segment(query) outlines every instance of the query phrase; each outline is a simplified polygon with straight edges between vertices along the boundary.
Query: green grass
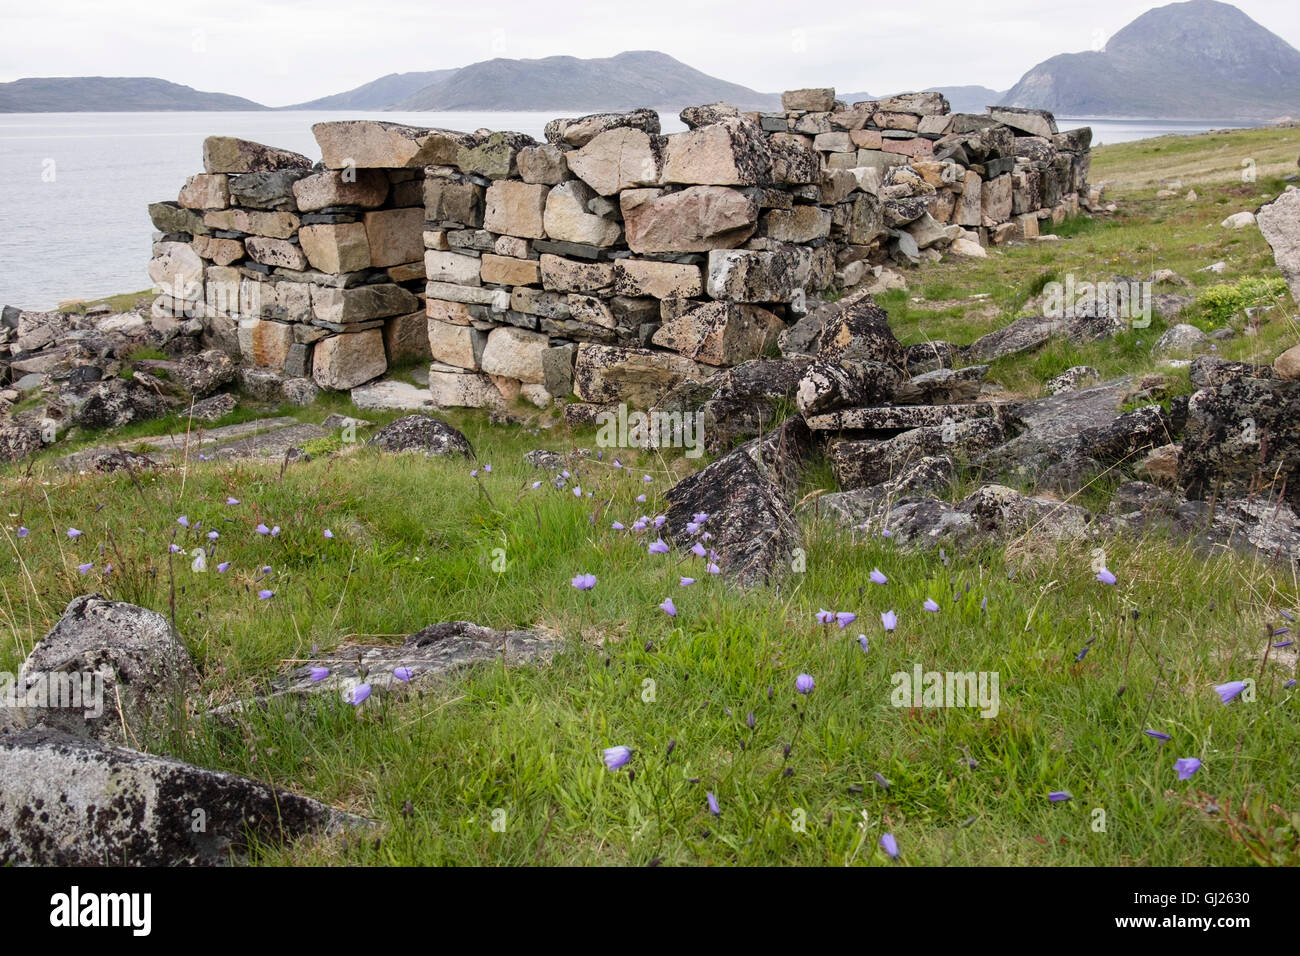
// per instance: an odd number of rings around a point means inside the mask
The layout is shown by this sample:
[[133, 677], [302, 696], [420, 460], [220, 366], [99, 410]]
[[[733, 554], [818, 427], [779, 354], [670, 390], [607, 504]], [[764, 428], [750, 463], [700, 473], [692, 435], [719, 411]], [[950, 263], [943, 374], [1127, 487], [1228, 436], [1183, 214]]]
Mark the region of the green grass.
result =
[[[594, 448], [594, 436], [532, 411], [523, 427], [492, 426], [480, 412], [449, 414], [493, 471], [470, 477], [471, 463], [385, 456], [322, 438], [304, 464], [197, 462], [156, 474], [74, 475], [54, 471], [51, 458], [93, 443], [147, 447], [150, 437], [185, 426], [182, 416], [61, 442], [26, 468], [1, 470], [0, 670], [14, 671], [73, 596], [91, 590], [172, 614], [203, 679], [193, 712], [254, 694], [299, 660], [353, 641], [394, 644], [427, 624], [462, 619], [498, 628], [548, 626], [565, 636], [565, 650], [549, 666], [484, 665], [413, 692], [377, 695], [357, 709], [332, 698], [244, 713], [231, 722], [193, 716], [138, 746], [255, 777], [376, 819], [375, 833], [258, 850], [257, 864], [887, 864], [878, 837], [896, 835], [903, 865], [1235, 865], [1300, 863], [1300, 709], [1294, 649], [1270, 649], [1270, 633], [1300, 601], [1290, 569], [1229, 551], [1206, 554], [1156, 535], [1059, 546], [1032, 532], [994, 548], [909, 551], [836, 529], [805, 510], [806, 565], [776, 587], [740, 593], [680, 553], [648, 555], [645, 538], [609, 526], [664, 511], [664, 491], [704, 462], [622, 449], [572, 467], [589, 498], [545, 486], [521, 458], [531, 448]], [[1118, 192], [1119, 214], [1067, 223], [1062, 242], [1007, 246], [984, 260], [946, 262], [908, 273], [911, 289], [880, 296], [902, 341], [969, 341], [1014, 319], [1029, 298], [1071, 271], [1082, 281], [1174, 268], [1202, 299], [1183, 320], [1238, 329], [1219, 354], [1265, 362], [1297, 339], [1290, 297], [1280, 296], [1248, 337], [1242, 302], [1277, 271], [1258, 231], [1221, 231], [1218, 221], [1250, 198], [1224, 177], [1198, 185], [1199, 202], [1155, 201], [1153, 183]], [[1104, 375], [1161, 371], [1171, 395], [1189, 388], [1186, 372], [1162, 366], [1148, 353], [1165, 322], [1086, 347], [1060, 341], [994, 365], [989, 378], [1025, 395], [1069, 365], [1094, 364]], [[1288, 149], [1290, 131], [1253, 131], [1240, 140], [1188, 137], [1197, 143], [1108, 147], [1095, 152], [1094, 181], [1167, 160], [1229, 171], [1231, 149]], [[991, 720], [970, 709], [893, 707], [891, 676], [923, 670], [997, 672], [1001, 711]], [[239, 409], [218, 425], [275, 413], [315, 422], [336, 411], [384, 424], [398, 413], [357, 413], [345, 395], [328, 395], [311, 408]], [[210, 528], [221, 534], [205, 574], [167, 546], [199, 547]], [[797, 494], [806, 501], [835, 486], [828, 464], [813, 461]], [[1223, 706], [1213, 685], [1254, 678], [1256, 698]], [[616, 744], [635, 748], [629, 768], [608, 772], [600, 751]], [[1119, 472], [1085, 490], [1078, 502], [1101, 509]], [[815, 623], [821, 608], [858, 614], [847, 631]], [[1182, 756], [1204, 761], [1195, 777], [1180, 783], [1171, 765]], [[1094, 580], [1099, 556], [1119, 579], [1113, 588]], [[580, 571], [598, 576], [590, 593], [569, 586]], [[1223, 285], [1243, 294], [1228, 308], [1211, 288]], [[793, 688], [800, 672], [817, 680], [806, 698]], [[276, 539], [254, 533], [258, 521], [284, 529]], [[886, 634], [879, 614], [893, 609], [900, 625]], [[670, 619], [657, 605], [671, 595], [680, 613]], [[1222, 258], [1223, 275], [1194, 271]], [[722, 815], [709, 814], [705, 793], [715, 793]], [[496, 548], [506, 551], [505, 571], [492, 569]]]

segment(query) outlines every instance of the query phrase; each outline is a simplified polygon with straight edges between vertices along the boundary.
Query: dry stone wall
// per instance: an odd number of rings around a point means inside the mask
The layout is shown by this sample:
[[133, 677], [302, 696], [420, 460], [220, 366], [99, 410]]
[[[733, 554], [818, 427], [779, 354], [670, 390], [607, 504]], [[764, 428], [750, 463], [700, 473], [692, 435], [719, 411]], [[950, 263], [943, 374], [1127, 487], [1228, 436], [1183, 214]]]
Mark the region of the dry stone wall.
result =
[[780, 333], [829, 287], [847, 289], [877, 280], [882, 263], [921, 264], [945, 253], [980, 255], [986, 245], [1036, 236], [1041, 219], [1062, 220], [1088, 203], [1089, 129], [1060, 133], [1050, 113], [994, 107], [985, 115], [952, 114], [940, 93], [920, 93], [847, 105], [826, 88], [786, 92], [780, 113], [746, 113], [721, 103], [682, 110], [685, 132], [664, 135], [652, 110], [553, 120], [542, 143], [514, 132], [460, 132], [367, 121], [327, 122], [312, 127], [324, 156], [318, 165], [295, 153], [221, 136], [205, 141], [204, 172], [189, 179], [176, 201], [149, 207], [159, 234], [148, 271], [159, 287], [156, 314], [202, 318], [207, 341], [252, 365], [314, 380], [323, 389], [349, 389], [382, 376], [392, 363], [428, 359], [431, 400], [441, 406], [490, 406], [522, 398], [539, 405], [574, 396], [573, 415], [610, 403], [651, 404], [671, 388], [770, 351]]

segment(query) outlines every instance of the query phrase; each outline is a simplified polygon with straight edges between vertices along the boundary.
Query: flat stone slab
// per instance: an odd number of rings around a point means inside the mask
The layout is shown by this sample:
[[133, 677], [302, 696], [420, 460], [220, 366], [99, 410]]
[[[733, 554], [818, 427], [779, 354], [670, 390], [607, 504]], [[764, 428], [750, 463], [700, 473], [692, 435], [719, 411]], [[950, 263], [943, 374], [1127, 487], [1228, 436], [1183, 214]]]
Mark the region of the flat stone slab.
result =
[[66, 470], [82, 470], [92, 468], [97, 457], [117, 453], [120, 447], [139, 452], [143, 451], [156, 461], [180, 457], [187, 447], [193, 450], [302, 424], [294, 417], [282, 416], [273, 418], [260, 419], [209, 429], [194, 426], [188, 434], [182, 431], [134, 440], [118, 445], [103, 445], [80, 450], [55, 460], [56, 467]]
[[333, 834], [368, 825], [365, 819], [336, 810], [312, 799], [244, 777], [38, 728], [0, 736], [0, 865], [79, 866], [127, 865], [134, 866], [221, 865], [241, 859], [252, 842], [275, 845], [311, 833]]
[[212, 448], [204, 453], [210, 458], [223, 459], [281, 458], [292, 448], [300, 447], [302, 443], [327, 436], [331, 433], [319, 425], [295, 422], [293, 425], [254, 435]]
[[903, 431], [920, 427], [942, 425], [946, 422], [955, 422], [994, 417], [997, 409], [992, 403], [981, 402], [935, 406], [919, 405], [887, 406], [845, 409], [806, 418], [807, 426], [814, 431]]
[[[214, 715], [241, 712], [251, 705], [264, 705], [274, 699], [334, 695], [350, 703], [357, 688], [365, 683], [374, 696], [418, 686], [455, 670], [490, 661], [512, 664], [545, 662], [562, 647], [563, 635], [545, 628], [500, 631], [463, 621], [435, 624], [407, 637], [401, 645], [345, 645], [323, 658], [298, 667], [289, 674], [273, 681], [269, 692], [250, 701], [238, 701], [213, 710]], [[318, 681], [311, 677], [314, 668], [326, 668], [329, 674]], [[397, 668], [408, 669], [406, 682], [393, 675]]]
[[435, 409], [435, 405], [432, 394], [427, 385], [421, 387], [411, 383], [395, 380], [382, 380], [353, 388], [350, 393], [353, 404], [360, 410], [402, 410], [423, 411]]

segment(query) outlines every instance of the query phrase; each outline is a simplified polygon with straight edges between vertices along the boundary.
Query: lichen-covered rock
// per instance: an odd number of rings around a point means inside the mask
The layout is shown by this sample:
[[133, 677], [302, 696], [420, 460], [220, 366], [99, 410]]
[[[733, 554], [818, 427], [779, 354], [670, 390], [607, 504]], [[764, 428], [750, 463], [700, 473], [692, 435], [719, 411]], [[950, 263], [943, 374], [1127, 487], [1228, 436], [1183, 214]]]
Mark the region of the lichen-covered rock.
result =
[[[84, 737], [119, 744], [145, 739], [171, 721], [184, 719], [186, 699], [198, 690], [199, 678], [188, 651], [163, 614], [127, 603], [109, 601], [96, 594], [86, 594], [72, 600], [57, 623], [33, 649], [21, 667], [15, 687], [19, 700], [35, 705], [15, 708], [12, 714], [20, 726], [41, 726]], [[72, 697], [57, 692], [61, 687], [80, 692]]]
[[845, 527], [859, 527], [880, 516], [894, 503], [909, 497], [938, 495], [950, 487], [955, 477], [955, 464], [948, 456], [925, 456], [915, 461], [911, 466], [889, 481], [873, 486], [826, 494], [812, 500], [804, 506], [803, 511], [827, 516]]
[[1192, 360], [1188, 369], [1191, 383], [1195, 389], [1216, 387], [1245, 378], [1272, 379], [1286, 376], [1279, 376], [1274, 366], [1245, 362], [1230, 361], [1214, 356], [1201, 356]]
[[721, 186], [695, 186], [669, 193], [655, 188], [624, 190], [619, 197], [628, 247], [639, 254], [695, 252], [738, 247], [754, 234], [758, 222], [759, 208], [755, 198], [732, 188]]
[[686, 526], [698, 512], [709, 515], [704, 527], [713, 535], [707, 546], [718, 553], [717, 564], [728, 578], [743, 588], [778, 580], [790, 569], [795, 550], [803, 543], [787, 497], [798, 479], [810, 447], [808, 432], [799, 419], [791, 419], [764, 438], [755, 439], [719, 459], [675, 485], [665, 496], [669, 503], [664, 535], [685, 550], [693, 539]]
[[1259, 209], [1256, 218], [1261, 233], [1272, 249], [1277, 265], [1288, 285], [1294, 300], [1300, 301], [1300, 190], [1293, 186], [1288, 186], [1282, 194]]
[[182, 358], [176, 370], [176, 376], [189, 393], [197, 398], [202, 398], [235, 381], [238, 376], [237, 368], [229, 356], [220, 350], [210, 349]]
[[841, 488], [849, 489], [880, 484], [901, 473], [923, 457], [945, 455], [972, 458], [998, 446], [1005, 438], [1005, 430], [999, 418], [980, 418], [916, 428], [885, 440], [839, 441], [830, 446], [831, 462]]
[[47, 730], [28, 730], [0, 736], [0, 776], [6, 783], [0, 791], [0, 864], [51, 866], [175, 866], [224, 865], [241, 859], [253, 844], [273, 846], [312, 833], [332, 835], [367, 823], [309, 798], [233, 774], [199, 768], [168, 757], [155, 756]]
[[0, 462], [11, 463], [20, 461], [39, 451], [43, 444], [40, 432], [34, 428], [13, 424], [0, 425]]
[[989, 369], [988, 365], [976, 365], [957, 370], [942, 368], [916, 375], [904, 382], [897, 388], [894, 400], [899, 404], [936, 405], [973, 402], [977, 399], [981, 391], [983, 380]]
[[1100, 379], [1100, 374], [1096, 369], [1089, 366], [1075, 366], [1070, 368], [1049, 380], [1044, 386], [1044, 390], [1050, 395], [1056, 395], [1069, 391], [1074, 391], [1086, 386], [1097, 383]]
[[332, 170], [355, 167], [359, 170], [454, 164], [460, 145], [468, 140], [468, 134], [438, 129], [413, 127], [390, 122], [353, 120], [325, 122], [313, 125], [312, 132], [321, 148], [323, 165]]
[[1285, 486], [1285, 499], [1292, 504], [1300, 503], [1300, 480], [1295, 480], [1300, 461], [1300, 382], [1241, 377], [1214, 387], [1200, 389], [1191, 396], [1179, 464], [1179, 483], [1190, 498], [1201, 498], [1257, 495], [1276, 498]]
[[806, 418], [809, 428], [815, 431], [897, 432], [924, 427], [940, 427], [946, 424], [993, 417], [996, 409], [988, 403], [965, 403], [945, 405], [897, 405], [845, 408]]
[[817, 310], [820, 327], [812, 337], [810, 347], [819, 358], [831, 362], [854, 361], [880, 362], [902, 369], [904, 350], [895, 337], [889, 324], [887, 314], [864, 290]]
[[598, 135], [609, 130], [624, 128], [637, 130], [654, 136], [661, 132], [659, 116], [653, 109], [638, 109], [621, 113], [598, 113], [576, 118], [559, 118], [549, 121], [545, 126], [544, 135], [548, 143], [581, 148]]
[[652, 337], [653, 344], [670, 349], [694, 360], [715, 366], [730, 366], [755, 358], [774, 346], [778, 335], [785, 327], [777, 316], [760, 307], [729, 302], [706, 302], [692, 308], [662, 326]]
[[205, 173], [247, 173], [294, 169], [309, 170], [313, 164], [307, 157], [297, 153], [229, 136], [210, 136], [205, 139], [202, 148]]
[[369, 444], [384, 451], [397, 453], [416, 452], [431, 456], [461, 455], [473, 458], [473, 450], [465, 436], [452, 426], [435, 417], [423, 415], [410, 415], [396, 420], [382, 428], [369, 440]]
[[113, 428], [162, 416], [168, 411], [167, 403], [154, 391], [132, 380], [114, 378], [102, 381], [91, 387], [83, 402], [73, 412], [72, 418], [76, 424], [91, 428]]
[[832, 362], [817, 360], [808, 365], [798, 384], [796, 399], [799, 410], [805, 416], [820, 415], [837, 409], [868, 405], [879, 405], [890, 401], [899, 385], [900, 375], [894, 368], [879, 362], [863, 361]]
[[665, 352], [583, 343], [578, 348], [574, 371], [574, 392], [583, 401], [597, 404], [622, 401], [643, 409], [651, 406], [670, 390], [684, 380], [703, 381], [708, 375], [706, 368], [683, 356]]
[[1018, 354], [1038, 348], [1064, 329], [1066, 324], [1064, 319], [1038, 316], [1025, 316], [1017, 319], [1008, 325], [978, 338], [970, 347], [967, 353], [969, 360], [988, 363], [1000, 358]]

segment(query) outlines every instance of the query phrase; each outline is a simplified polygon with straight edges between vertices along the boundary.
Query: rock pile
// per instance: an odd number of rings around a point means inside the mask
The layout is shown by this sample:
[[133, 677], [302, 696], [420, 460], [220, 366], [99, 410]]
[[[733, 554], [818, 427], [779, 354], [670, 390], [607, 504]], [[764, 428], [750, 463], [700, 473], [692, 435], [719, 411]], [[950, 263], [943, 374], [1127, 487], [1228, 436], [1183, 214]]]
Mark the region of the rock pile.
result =
[[245, 363], [315, 380], [322, 389], [349, 389], [381, 376], [391, 361], [431, 357], [429, 388], [436, 406], [494, 406], [520, 397], [540, 405], [577, 395], [576, 417], [615, 402], [648, 407], [676, 386], [758, 357], [829, 286], [848, 288], [875, 279], [884, 260], [915, 264], [951, 252], [978, 255], [990, 243], [1037, 235], [1039, 220], [1064, 218], [1088, 203], [1089, 130], [1059, 133], [1050, 113], [997, 108], [985, 115], [953, 114], [938, 92], [847, 104], [818, 88], [785, 93], [782, 113], [746, 113], [722, 103], [682, 110], [686, 132], [665, 135], [651, 110], [553, 120], [542, 143], [511, 131], [464, 133], [365, 121], [320, 123], [313, 128], [324, 158], [314, 168], [303, 156], [218, 136], [204, 144], [204, 173], [189, 179], [177, 202], [150, 206], [159, 235], [149, 273], [162, 289], [155, 313], [202, 317], [206, 343], [239, 353]]

